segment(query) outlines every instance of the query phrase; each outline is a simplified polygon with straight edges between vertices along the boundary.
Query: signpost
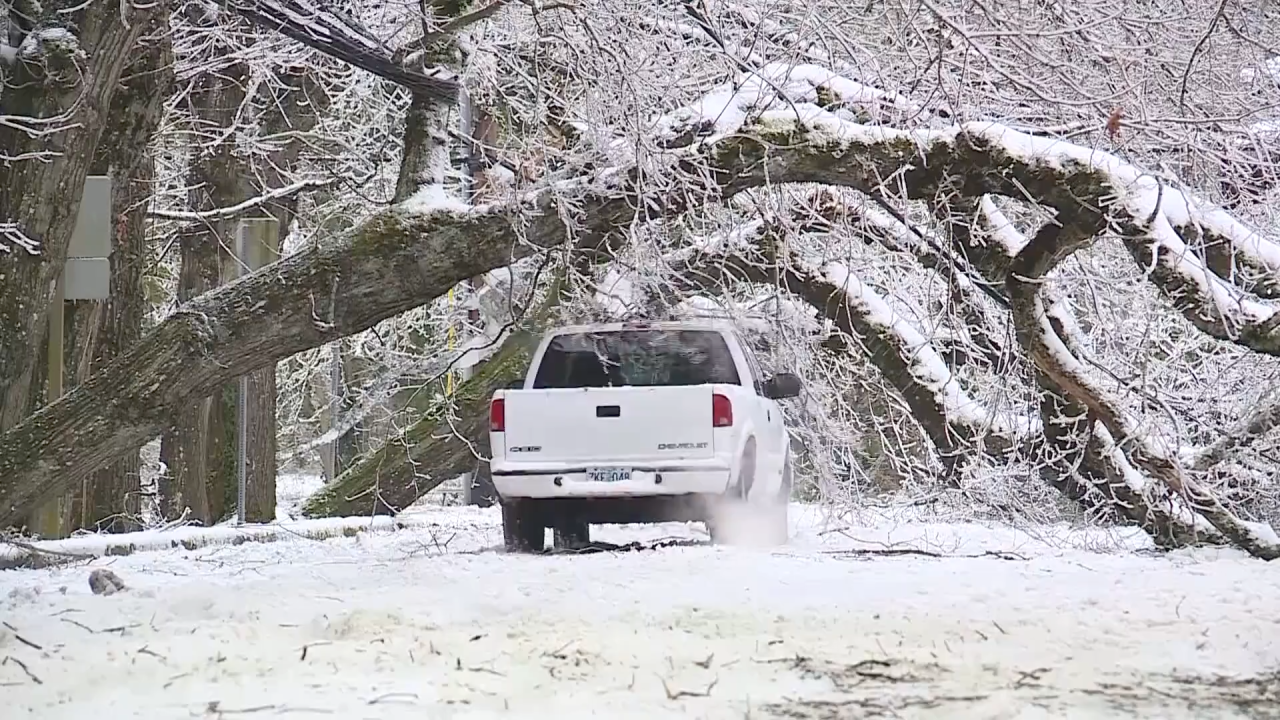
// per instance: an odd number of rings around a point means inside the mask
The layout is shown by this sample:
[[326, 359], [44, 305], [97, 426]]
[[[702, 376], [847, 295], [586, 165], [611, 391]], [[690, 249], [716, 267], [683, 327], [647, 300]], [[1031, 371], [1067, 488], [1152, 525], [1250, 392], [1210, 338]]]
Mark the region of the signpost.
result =
[[[274, 218], [244, 218], [237, 225], [234, 263], [237, 271], [236, 277], [242, 277], [276, 260], [279, 255], [279, 221]], [[248, 457], [248, 410], [249, 378], [247, 374], [239, 377], [237, 399], [237, 524], [244, 524], [246, 517]]]
[[[52, 299], [48, 307], [47, 372], [46, 404], [54, 402], [64, 393], [64, 322], [65, 300], [107, 300], [110, 295], [110, 258], [112, 242], [111, 180], [109, 176], [87, 176], [63, 271], [55, 280]], [[36, 511], [34, 519], [35, 530], [43, 537], [61, 537], [66, 535], [63, 522], [68, 498], [64, 496], [50, 501]], [[82, 478], [82, 490], [89, 478]]]

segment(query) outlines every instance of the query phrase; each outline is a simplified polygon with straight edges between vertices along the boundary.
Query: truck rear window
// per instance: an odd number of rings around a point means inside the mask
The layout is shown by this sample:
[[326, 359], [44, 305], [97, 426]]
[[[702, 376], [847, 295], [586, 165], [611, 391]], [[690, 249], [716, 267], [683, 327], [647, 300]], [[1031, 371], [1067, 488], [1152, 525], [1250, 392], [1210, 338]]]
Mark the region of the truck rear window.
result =
[[713, 331], [691, 330], [666, 331], [657, 329], [565, 334], [554, 337], [541, 360], [533, 384], [534, 389], [624, 386], [684, 386], [708, 383], [741, 384], [728, 346], [721, 334]]

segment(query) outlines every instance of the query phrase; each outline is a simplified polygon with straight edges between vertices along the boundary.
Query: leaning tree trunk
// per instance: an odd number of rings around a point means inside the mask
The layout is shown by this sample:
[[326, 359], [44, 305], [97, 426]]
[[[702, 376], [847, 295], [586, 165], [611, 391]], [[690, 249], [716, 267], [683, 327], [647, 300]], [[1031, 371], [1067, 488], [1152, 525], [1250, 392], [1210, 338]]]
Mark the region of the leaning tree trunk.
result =
[[[16, 0], [13, 7], [36, 23], [35, 31], [65, 26], [72, 29], [71, 40], [52, 32], [27, 44], [35, 54], [7, 66], [0, 96], [0, 115], [13, 119], [0, 125], [0, 226], [12, 223], [12, 231], [39, 245], [35, 255], [21, 250], [0, 255], [0, 433], [16, 425], [28, 411], [32, 392], [31, 381], [47, 334], [46, 311], [52, 298], [53, 281], [61, 274], [77, 215], [84, 180], [124, 66], [150, 18], [168, 11], [160, 4], [128, 9], [109, 3], [85, 3], [62, 0], [41, 4], [28, 0]], [[22, 32], [11, 13], [7, 45], [23, 45]], [[39, 133], [26, 133], [23, 118], [36, 118], [51, 122]]]
[[361, 460], [310, 498], [302, 508], [303, 514], [310, 517], [326, 517], [398, 513], [444, 481], [475, 470], [490, 457], [488, 433], [488, 405], [494, 391], [524, 376], [546, 320], [510, 334], [496, 354], [478, 366], [472, 376], [458, 386], [451, 398], [440, 397], [427, 413], [404, 432]]
[[[176, 519], [189, 509], [190, 517], [209, 526], [223, 517], [235, 490], [234, 441], [234, 396], [226, 386], [215, 393], [179, 408], [171, 427], [162, 439], [161, 459], [168, 471], [161, 485], [161, 508], [166, 519]], [[192, 114], [198, 130], [220, 138], [211, 145], [200, 148], [190, 169], [191, 207], [200, 212], [233, 205], [243, 200], [244, 188], [241, 178], [245, 171], [243, 159], [236, 155], [234, 133], [226, 133], [244, 99], [247, 67], [235, 63], [217, 72], [204, 72], [191, 94]], [[180, 267], [177, 299], [183, 304], [222, 284], [224, 255], [222, 244], [232, 245], [230, 220], [216, 218], [184, 224], [179, 230]]]

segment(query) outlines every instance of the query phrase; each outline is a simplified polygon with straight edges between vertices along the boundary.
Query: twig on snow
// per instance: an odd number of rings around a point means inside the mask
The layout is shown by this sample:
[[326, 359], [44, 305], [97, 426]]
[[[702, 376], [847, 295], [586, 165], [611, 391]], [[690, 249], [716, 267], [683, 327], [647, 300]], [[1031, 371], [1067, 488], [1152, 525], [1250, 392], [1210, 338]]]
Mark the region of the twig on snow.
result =
[[6, 656], [4, 660], [0, 661], [0, 665], [9, 664], [11, 663], [17, 666], [37, 685], [43, 685], [43, 681], [30, 670], [24, 662], [12, 656]]
[[991, 557], [1003, 560], [1014, 561], [1026, 561], [1030, 558], [1015, 553], [1003, 551], [986, 551], [975, 554], [946, 554], [923, 550], [907, 548], [886, 548], [882, 549], [852, 549], [823, 551], [823, 554], [838, 556], [920, 556], [941, 559], [973, 559]]
[[658, 676], [668, 699], [674, 701], [686, 697], [709, 697], [712, 691], [718, 682], [718, 678], [710, 682], [704, 691], [683, 690], [677, 690], [673, 691], [670, 687], [665, 678]]
[[4, 627], [11, 631], [16, 639], [23, 644], [36, 650], [43, 650], [42, 646], [22, 636], [13, 625], [7, 622], [0, 622]]

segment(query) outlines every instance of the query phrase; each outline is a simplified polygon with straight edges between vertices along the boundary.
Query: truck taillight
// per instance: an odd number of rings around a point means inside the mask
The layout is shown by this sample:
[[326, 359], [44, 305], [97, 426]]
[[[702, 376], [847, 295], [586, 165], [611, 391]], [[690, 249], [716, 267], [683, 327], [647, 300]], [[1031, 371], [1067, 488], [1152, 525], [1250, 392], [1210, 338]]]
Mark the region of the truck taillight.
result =
[[712, 403], [713, 427], [729, 427], [733, 425], [733, 413], [732, 404], [730, 400], [727, 396], [719, 394], [713, 394]]
[[505, 403], [503, 399], [499, 398], [491, 400], [490, 411], [490, 432], [505, 432]]

